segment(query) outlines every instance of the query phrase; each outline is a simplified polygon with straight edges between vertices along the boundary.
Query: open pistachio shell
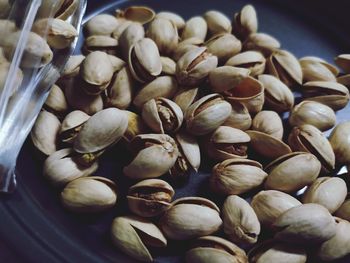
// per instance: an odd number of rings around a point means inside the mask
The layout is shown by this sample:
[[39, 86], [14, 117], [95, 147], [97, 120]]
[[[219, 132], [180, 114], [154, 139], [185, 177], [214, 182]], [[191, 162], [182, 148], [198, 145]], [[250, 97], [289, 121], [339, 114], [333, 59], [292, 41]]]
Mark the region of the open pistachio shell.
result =
[[176, 104], [180, 107], [183, 112], [187, 112], [185, 111], [195, 102], [198, 97], [199, 93], [199, 88], [191, 88], [189, 89], [185, 88], [181, 88], [174, 97], [173, 99]]
[[320, 59], [316, 59], [312, 57], [304, 57], [300, 59], [299, 60], [303, 73], [303, 82], [316, 81], [329, 81], [336, 82], [336, 76], [327, 66], [326, 62]]
[[[58, 6], [60, 7], [55, 13], [55, 17], [59, 19], [66, 20], [75, 12], [78, 7], [79, 3], [79, 1], [77, 0], [61, 0], [61, 5]], [[52, 7], [53, 6], [49, 7], [52, 8]], [[46, 15], [48, 14], [47, 12]]]
[[252, 122], [252, 130], [254, 130], [262, 132], [272, 136], [280, 140], [282, 140], [283, 134], [283, 126], [282, 121], [280, 117], [276, 112], [272, 111], [260, 111], [254, 118]]
[[246, 130], [250, 128], [252, 123], [252, 119], [247, 109], [243, 104], [239, 102], [235, 102], [231, 101], [230, 103], [232, 107], [232, 111], [230, 115], [226, 120], [223, 125], [242, 130]]
[[218, 11], [214, 10], [211, 10], [206, 12], [203, 16], [206, 21], [208, 28], [208, 30], [212, 36], [220, 33], [231, 33], [232, 28], [231, 23], [228, 17], [222, 13]]
[[121, 49], [121, 52], [123, 56], [124, 60], [128, 60], [130, 48], [137, 42], [144, 38], [145, 34], [145, 32], [144, 28], [140, 23], [132, 22], [125, 28], [118, 39], [118, 42]]
[[243, 45], [243, 50], [254, 50], [262, 52], [265, 56], [266, 57], [270, 55], [271, 53], [280, 48], [281, 45], [279, 41], [270, 35], [265, 33], [251, 33], [244, 42]]
[[233, 20], [233, 33], [237, 35], [238, 37], [242, 39], [246, 39], [247, 37], [253, 33], [256, 33], [258, 29], [258, 25], [257, 16], [255, 8], [251, 5], [245, 5], [240, 12], [235, 14]]
[[350, 54], [341, 54], [335, 58], [335, 63], [341, 68], [342, 68], [345, 73], [350, 73]]
[[141, 24], [145, 24], [153, 20], [155, 16], [155, 14], [154, 10], [146, 6], [130, 6], [123, 10], [117, 10], [117, 18], [123, 18], [130, 21], [137, 22]]
[[177, 142], [184, 156], [195, 171], [198, 171], [200, 164], [201, 160], [200, 149], [196, 138], [184, 132], [180, 132], [175, 135], [175, 137]]
[[246, 68], [250, 70], [250, 75], [254, 77], [259, 75], [263, 73], [265, 69], [266, 61], [265, 57], [259, 52], [257, 51], [245, 51], [235, 55], [226, 61], [225, 65], [230, 66], [238, 67], [242, 68]]
[[68, 143], [72, 143], [78, 134], [82, 126], [90, 117], [89, 115], [84, 112], [79, 110], [75, 110], [75, 111], [70, 112], [64, 119], [62, 123], [60, 131], [60, 135], [59, 135], [62, 142]]

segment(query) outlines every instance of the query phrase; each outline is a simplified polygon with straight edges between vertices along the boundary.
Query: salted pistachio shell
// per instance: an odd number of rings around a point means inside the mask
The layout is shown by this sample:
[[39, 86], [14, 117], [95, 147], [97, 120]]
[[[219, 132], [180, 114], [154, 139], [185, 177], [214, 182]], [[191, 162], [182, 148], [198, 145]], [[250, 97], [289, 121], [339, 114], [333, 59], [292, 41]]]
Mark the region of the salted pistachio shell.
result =
[[63, 143], [72, 143], [79, 132], [82, 126], [90, 117], [89, 115], [84, 112], [79, 110], [75, 110], [66, 115], [66, 116], [62, 122], [59, 136]]
[[320, 205], [316, 204], [305, 204], [291, 208], [278, 217], [273, 226], [277, 231], [275, 238], [279, 240], [297, 244], [318, 244], [328, 240], [336, 234], [336, 223], [334, 219], [327, 209]]
[[84, 60], [85, 58], [85, 56], [81, 55], [73, 55], [71, 56], [70, 56], [61, 74], [61, 78], [65, 78], [74, 77], [78, 75], [80, 70], [80, 66]]
[[219, 194], [223, 195], [240, 194], [248, 192], [255, 189], [263, 183], [267, 175], [262, 169], [261, 164], [257, 162], [252, 160], [235, 158], [226, 160], [214, 166], [210, 180], [210, 186], [211, 190]]
[[200, 99], [191, 105], [187, 110], [185, 114], [186, 127], [188, 132], [194, 135], [202, 135], [207, 134], [213, 131], [226, 121], [231, 112], [232, 108], [230, 104], [224, 100], [222, 96], [218, 94], [210, 94]]
[[247, 263], [248, 261], [245, 251], [233, 243], [232, 243], [225, 239], [219, 237], [213, 236], [203, 236], [194, 241], [192, 245], [191, 244], [191, 249], [186, 252], [186, 263], [215, 263], [228, 262], [243, 263]]
[[173, 100], [181, 109], [184, 112], [196, 101], [199, 95], [199, 88], [193, 88], [187, 89], [186, 87], [184, 88], [180, 88], [179, 90], [174, 97]]
[[246, 39], [243, 44], [243, 50], [254, 50], [262, 52], [265, 56], [266, 57], [270, 55], [271, 53], [280, 48], [281, 45], [279, 41], [270, 35], [265, 33], [251, 33]]
[[254, 7], [251, 5], [245, 5], [239, 13], [235, 13], [234, 17], [233, 18], [233, 33], [237, 35], [240, 39], [245, 39], [250, 35], [257, 32], [258, 28], [258, 24], [256, 11]]
[[207, 41], [206, 40], [205, 44], [209, 52], [218, 57], [219, 64], [223, 64], [231, 57], [237, 54], [241, 51], [242, 47], [240, 40], [239, 40], [233, 35], [229, 33], [222, 33], [224, 34], [219, 34], [215, 35]]
[[209, 156], [210, 157], [215, 160], [222, 161], [227, 159], [236, 158], [247, 158], [247, 150], [250, 139], [249, 135], [242, 131], [238, 129], [227, 126], [220, 126], [209, 136], [204, 141], [206, 151]]
[[175, 13], [171, 12], [163, 11], [156, 14], [156, 18], [161, 18], [169, 20], [176, 25], [176, 26], [178, 30], [182, 30], [185, 26], [185, 22], [183, 18], [179, 15]]
[[248, 252], [249, 262], [254, 263], [266, 263], [279, 262], [282, 258], [283, 262], [292, 263], [306, 263], [307, 259], [307, 255], [306, 250], [302, 247], [280, 242], [275, 240], [267, 240], [257, 245]]
[[339, 54], [335, 59], [335, 63], [346, 73], [350, 73], [350, 54]]
[[171, 76], [160, 76], [151, 82], [145, 85], [134, 98], [133, 103], [137, 108], [142, 108], [143, 105], [148, 101], [155, 98], [162, 97], [170, 99], [174, 96], [177, 91], [178, 87], [178, 86], [177, 82], [175, 78]]
[[128, 126], [123, 136], [123, 139], [127, 142], [129, 143], [135, 136], [142, 134], [148, 133], [150, 131], [149, 130], [146, 124], [143, 122], [142, 117], [135, 113], [131, 111], [124, 110], [124, 111], [128, 118]]
[[114, 206], [117, 200], [116, 186], [114, 182], [106, 178], [102, 177], [92, 176], [94, 177], [82, 177], [74, 180], [68, 183], [63, 190], [61, 194], [61, 200], [64, 207], [74, 212], [97, 212], [104, 211]]
[[100, 35], [111, 36], [112, 32], [116, 29], [119, 24], [117, 18], [111, 15], [107, 14], [101, 14], [91, 18], [86, 24], [84, 28], [85, 29], [88, 36], [96, 35]]
[[317, 156], [323, 167], [325, 169], [329, 171], [333, 170], [335, 166], [335, 156], [331, 145], [327, 138], [323, 134], [320, 130], [313, 126], [308, 124], [305, 124], [298, 127], [294, 127], [289, 135], [288, 142], [291, 147], [294, 151], [302, 151], [309, 152]]
[[178, 150], [175, 141], [169, 136], [165, 134], [144, 134], [138, 135], [131, 141], [131, 147], [136, 153], [135, 157], [130, 164], [124, 167], [123, 171], [126, 176], [132, 179], [142, 179], [155, 178], [160, 176], [166, 173], [175, 163], [177, 159], [178, 155]]
[[259, 221], [253, 209], [247, 201], [236, 195], [231, 195], [226, 198], [222, 208], [223, 227], [225, 233], [231, 241], [240, 244], [252, 244], [256, 243], [261, 230]]
[[329, 138], [329, 140], [333, 149], [335, 155], [336, 163], [339, 164], [349, 164], [350, 162], [350, 148], [349, 144], [350, 130], [350, 122], [343, 122], [339, 124], [333, 129], [333, 130]]
[[345, 107], [348, 103], [350, 98], [349, 91], [345, 86], [339, 83], [332, 81], [309, 81], [311, 82], [304, 83], [302, 87], [302, 91], [307, 100], [320, 102], [330, 107], [336, 111], [341, 109]]
[[344, 201], [344, 202], [335, 213], [336, 216], [348, 221], [350, 220], [350, 200], [348, 199]]
[[44, 106], [47, 110], [59, 115], [62, 114], [66, 113], [68, 109], [68, 106], [64, 93], [60, 87], [54, 84], [51, 88], [50, 92], [45, 102]]
[[190, 197], [188, 198], [183, 198], [176, 200], [168, 210], [164, 213], [159, 222], [160, 227], [166, 237], [175, 240], [184, 240], [191, 239], [202, 236], [209, 235], [219, 230], [222, 224], [222, 221], [219, 214], [220, 211], [214, 203], [207, 199], [198, 197]]
[[347, 189], [345, 181], [343, 179], [335, 177], [322, 177], [315, 180], [308, 188], [304, 194], [302, 200], [303, 203], [316, 203], [322, 205], [328, 209], [332, 215], [342, 204], [344, 202], [347, 195]]
[[280, 215], [289, 209], [296, 206], [301, 205], [301, 202], [292, 196], [283, 192], [275, 190], [266, 190], [258, 192], [252, 199], [251, 205], [255, 212], [258, 218], [259, 222], [263, 225], [267, 227], [271, 227], [271, 226]]
[[283, 134], [283, 126], [281, 118], [276, 112], [264, 110], [260, 112], [253, 118], [252, 125], [251, 129], [254, 130], [262, 132], [272, 136], [280, 140], [282, 140]]
[[43, 165], [43, 176], [53, 185], [58, 187], [63, 186], [72, 181], [78, 178], [82, 177], [89, 176], [95, 172], [98, 168], [98, 163], [96, 162], [91, 165], [92, 166], [84, 167], [80, 166], [75, 160], [75, 154], [73, 149], [69, 148], [64, 149], [60, 150], [53, 153], [46, 159]]
[[162, 180], [158, 179], [146, 179], [130, 187], [128, 193], [127, 198], [129, 209], [134, 213], [140, 216], [145, 217], [153, 217], [161, 214], [169, 208], [174, 194], [174, 189], [166, 182]]
[[209, 81], [212, 91], [217, 92], [223, 92], [232, 89], [236, 87], [244, 80], [248, 77], [250, 73], [249, 69], [242, 68], [231, 66], [222, 66], [214, 69], [210, 72], [208, 77]]
[[118, 42], [116, 39], [109, 36], [97, 35], [93, 35], [85, 39], [83, 49], [84, 54], [88, 54], [94, 51], [102, 51], [108, 54], [115, 55], [117, 50]]
[[336, 82], [336, 76], [327, 66], [325, 61], [315, 59], [308, 57], [304, 57], [300, 59], [299, 60], [303, 73], [303, 82], [316, 81], [331, 81]]
[[161, 56], [160, 58], [162, 66], [162, 70], [161, 75], [167, 75], [174, 76], [176, 73], [176, 62], [171, 59], [172, 58], [166, 57]]
[[305, 100], [294, 107], [291, 112], [289, 118], [289, 124], [292, 126], [299, 126], [304, 124], [308, 124], [312, 125], [316, 127], [322, 131], [328, 130], [334, 126], [336, 121], [336, 117], [334, 112], [331, 108], [326, 105], [322, 104], [318, 102]]
[[294, 103], [294, 96], [290, 89], [281, 81], [277, 78], [271, 75], [263, 74], [258, 76], [258, 80], [263, 84], [265, 92], [265, 101], [267, 106], [273, 110], [280, 113], [281, 112], [289, 111], [293, 107]]
[[117, 10], [117, 18], [124, 18], [124, 19], [143, 24], [150, 22], [154, 19], [155, 15], [155, 14], [154, 10], [146, 6], [130, 6], [123, 10]]
[[90, 117], [88, 121], [83, 125], [76, 138], [74, 142], [74, 150], [80, 153], [92, 153], [100, 151], [117, 142], [123, 135], [128, 125], [128, 120], [126, 115], [123, 111], [116, 108], [107, 108], [97, 113]]
[[176, 76], [178, 81], [180, 85], [187, 86], [195, 86], [201, 83], [208, 75], [211, 70], [215, 69], [218, 63], [217, 57], [208, 52], [207, 48], [203, 47], [198, 47], [194, 49], [191, 49], [187, 52], [177, 61], [176, 72]]
[[118, 42], [124, 59], [128, 61], [130, 48], [136, 43], [142, 39], [143, 39], [145, 35], [145, 31], [143, 26], [139, 23], [133, 22], [127, 26], [123, 31], [118, 39]]
[[262, 83], [254, 78], [248, 76], [235, 87], [229, 90], [224, 93], [226, 99], [230, 102], [238, 102], [243, 103], [251, 114], [255, 114], [261, 111], [265, 100], [264, 95], [264, 87]]
[[147, 246], [154, 247], [166, 247], [167, 243], [166, 239], [158, 227], [150, 221], [147, 220], [140, 217], [132, 216], [124, 216], [122, 217], [117, 217], [113, 220], [111, 228], [111, 237], [113, 244], [119, 248], [122, 251], [134, 259], [146, 262], [153, 262], [153, 258], [148, 249]]
[[208, 27], [206, 22], [203, 18], [199, 16], [195, 16], [186, 21], [185, 27], [184, 27], [181, 35], [181, 39], [183, 40], [189, 38], [195, 37], [203, 40], [206, 38]]
[[232, 109], [231, 113], [224, 123], [223, 124], [224, 126], [228, 126], [234, 128], [236, 128], [242, 130], [246, 130], [250, 128], [252, 123], [252, 119], [247, 109], [242, 103], [238, 102], [231, 102]]
[[225, 66], [230, 66], [242, 68], [246, 68], [250, 70], [250, 75], [254, 77], [260, 75], [264, 72], [266, 63], [266, 59], [265, 58], [260, 52], [256, 51], [245, 51], [235, 55], [226, 61]]
[[269, 164], [265, 167], [265, 171], [269, 174], [265, 182], [265, 189], [279, 190], [284, 192], [291, 193], [301, 189], [307, 185], [311, 184], [318, 176], [320, 172], [321, 165], [317, 158], [313, 154], [300, 152], [294, 152], [280, 157]]
[[231, 23], [231, 22], [227, 16], [220, 12], [215, 10], [211, 10], [206, 12], [203, 16], [203, 17], [206, 21], [208, 28], [208, 30], [211, 35], [215, 35], [221, 33], [231, 33], [232, 28]]
[[152, 99], [143, 105], [142, 113], [142, 117], [144, 121], [154, 132], [159, 133], [174, 133], [181, 127], [183, 120], [183, 114], [181, 108], [174, 102], [168, 99], [160, 97], [156, 99]]
[[39, 113], [39, 114], [33, 127], [31, 131], [31, 138], [34, 145], [39, 151], [45, 155], [49, 155], [55, 152], [57, 149], [56, 143], [61, 124], [58, 118], [53, 114], [44, 110]]

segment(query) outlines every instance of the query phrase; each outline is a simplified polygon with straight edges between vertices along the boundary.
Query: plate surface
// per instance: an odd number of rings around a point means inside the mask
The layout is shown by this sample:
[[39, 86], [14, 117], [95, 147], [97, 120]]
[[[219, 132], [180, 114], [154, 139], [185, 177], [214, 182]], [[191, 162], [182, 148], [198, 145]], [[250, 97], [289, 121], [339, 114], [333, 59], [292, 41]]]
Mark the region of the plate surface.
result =
[[[121, 211], [126, 212], [123, 200], [119, 200], [117, 208], [110, 212], [93, 216], [77, 215], [69, 213], [62, 209], [58, 198], [59, 192], [51, 187], [41, 176], [41, 163], [35, 155], [30, 140], [26, 141], [18, 160], [18, 191], [10, 196], [1, 196], [0, 211], [1, 224], [0, 231], [0, 240], [7, 246], [0, 244], [0, 251], [8, 250], [15, 251], [16, 256], [12, 255], [6, 262], [102, 262], [134, 262], [121, 253], [111, 245], [109, 238], [109, 230], [112, 219]], [[318, 56], [332, 62], [334, 56], [350, 50], [350, 37], [344, 34], [349, 27], [338, 17], [334, 19], [334, 23], [329, 23], [330, 19], [319, 14], [328, 10], [321, 10], [322, 4], [315, 8], [313, 13], [308, 13], [310, 2], [304, 5], [290, 1], [259, 1], [250, 0], [257, 10], [259, 21], [259, 31], [271, 34], [281, 41], [283, 48], [291, 51], [298, 57], [309, 55]], [[216, 9], [225, 13], [230, 17], [248, 2], [241, 0], [230, 1], [226, 0], [189, 0], [167, 1], [152, 0], [136, 1], [121, 1], [110, 4], [113, 1], [93, 1], [89, 0], [87, 17], [102, 12], [112, 12], [117, 8], [132, 4], [149, 5], [157, 11], [163, 10], [172, 11], [180, 14], [185, 18], [201, 14], [210, 9]], [[185, 187], [176, 189], [176, 198], [184, 196], [197, 195], [211, 198], [220, 204], [222, 200], [210, 194], [206, 187], [207, 178], [210, 173], [209, 165], [205, 159], [201, 173], [192, 176], [189, 184]], [[101, 160], [102, 165], [97, 174], [112, 178], [119, 184], [118, 178], [122, 177], [121, 169], [126, 160], [118, 154], [120, 150], [116, 147], [109, 151]], [[158, 256], [155, 262], [183, 262], [183, 258], [176, 256], [183, 254], [186, 246], [185, 241], [174, 244], [170, 243], [168, 249], [154, 252]], [[337, 122], [350, 119], [349, 107], [337, 113]], [[125, 181], [125, 185], [118, 185], [122, 196], [129, 183]], [[346, 258], [343, 262], [350, 262]]]

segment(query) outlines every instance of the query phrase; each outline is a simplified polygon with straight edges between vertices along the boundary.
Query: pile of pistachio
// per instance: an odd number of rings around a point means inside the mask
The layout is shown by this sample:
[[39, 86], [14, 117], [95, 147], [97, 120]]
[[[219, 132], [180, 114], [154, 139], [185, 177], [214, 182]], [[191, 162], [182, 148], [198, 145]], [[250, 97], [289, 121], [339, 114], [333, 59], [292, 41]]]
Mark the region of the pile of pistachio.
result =
[[[31, 139], [38, 150], [48, 156], [43, 165], [43, 176], [61, 190], [61, 202], [66, 209], [79, 213], [95, 213], [116, 207], [118, 182], [127, 178], [133, 182], [126, 197], [129, 210], [114, 219], [111, 226], [111, 240], [119, 249], [133, 258], [143, 261], [154, 261], [150, 249], [154, 247], [167, 247], [167, 240], [190, 241], [185, 262], [235, 262], [302, 263], [315, 258], [315, 262], [336, 260], [350, 253], [350, 200], [346, 200], [348, 191], [345, 181], [336, 175], [338, 168], [350, 164], [350, 122], [339, 123], [328, 138], [322, 133], [336, 125], [335, 111], [345, 108], [349, 100], [350, 70], [350, 55], [339, 55], [334, 62], [345, 72], [341, 75], [336, 67], [317, 57], [298, 58], [282, 48], [278, 40], [267, 34], [257, 32], [258, 26], [256, 11], [251, 5], [247, 5], [230, 19], [218, 11], [209, 11], [186, 21], [179, 15], [169, 12], [156, 13], [148, 7], [134, 6], [117, 11], [115, 15], [105, 14], [97, 15], [85, 24], [83, 54], [71, 57], [59, 81], [54, 86], [31, 132]], [[181, 182], [185, 185], [190, 175], [196, 178], [202, 157], [215, 163], [209, 181], [212, 196], [226, 197], [221, 209], [214, 202], [205, 198], [193, 196], [173, 200], [175, 184]], [[125, 145], [132, 159], [114, 180], [93, 175], [98, 168], [100, 155], [117, 143]], [[289, 123], [283, 126], [281, 116], [289, 112]], [[261, 231], [272, 239], [261, 241]], [[292, 91], [299, 93], [303, 97], [295, 98]], [[295, 193], [306, 188], [302, 196]]]

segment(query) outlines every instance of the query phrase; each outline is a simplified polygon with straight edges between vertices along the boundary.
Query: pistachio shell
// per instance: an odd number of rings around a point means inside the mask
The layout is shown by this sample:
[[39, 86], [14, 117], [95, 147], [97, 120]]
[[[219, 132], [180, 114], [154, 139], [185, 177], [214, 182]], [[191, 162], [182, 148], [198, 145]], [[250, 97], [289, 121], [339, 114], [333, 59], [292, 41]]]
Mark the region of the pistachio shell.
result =
[[350, 122], [343, 122], [339, 124], [333, 129], [333, 130], [329, 138], [329, 140], [333, 149], [335, 155], [335, 159], [337, 164], [349, 164], [350, 162], [350, 147], [349, 142], [350, 132]]
[[166, 12], [165, 11], [157, 13], [156, 17], [159, 18], [167, 19], [173, 22], [176, 26], [178, 30], [182, 30], [185, 26], [185, 22], [183, 18], [179, 15], [171, 12]]
[[215, 10], [211, 10], [206, 12], [203, 16], [206, 21], [208, 28], [208, 30], [212, 36], [220, 33], [231, 33], [232, 28], [231, 23], [227, 16], [220, 12]]
[[108, 14], [101, 14], [91, 18], [86, 24], [84, 28], [89, 36], [94, 35], [101, 35], [110, 36], [115, 29], [116, 29], [119, 24], [118, 20], [113, 16]]
[[44, 107], [48, 110], [59, 115], [60, 114], [64, 114], [68, 109], [68, 105], [65, 97], [63, 92], [61, 88], [56, 85], [53, 85], [51, 88], [50, 92], [45, 102]]
[[141, 118], [142, 117], [131, 111], [124, 110], [124, 111], [128, 118], [128, 125], [127, 129], [124, 134], [123, 137], [124, 140], [129, 143], [135, 136], [142, 134], [148, 133], [149, 131], [148, 127], [146, 125]]
[[199, 94], [198, 95], [199, 88], [193, 88], [189, 89], [185, 88], [181, 88], [174, 97], [173, 99], [176, 104], [180, 107], [183, 112], [187, 112], [186, 111], [196, 100]]
[[350, 85], [350, 74], [345, 74], [347, 75], [344, 75], [337, 77], [337, 82], [347, 87], [349, 87]]
[[247, 37], [253, 33], [256, 33], [258, 29], [258, 24], [256, 12], [255, 8], [251, 5], [245, 5], [240, 12], [235, 14], [233, 20], [233, 33], [237, 35], [239, 37], [243, 39], [247, 38]]
[[225, 65], [230, 66], [237, 67], [246, 68], [250, 70], [250, 74], [251, 76], [255, 76], [259, 75], [263, 73], [265, 69], [266, 60], [264, 56], [259, 52], [255, 51], [245, 51], [235, 55], [226, 61]]
[[231, 57], [237, 54], [241, 51], [242, 47], [241, 41], [231, 34], [227, 33], [223, 33], [223, 34], [214, 35], [214, 36], [204, 43], [207, 47], [209, 52], [218, 57], [219, 64], [223, 64]]
[[176, 73], [176, 63], [171, 58], [167, 57], [162, 57], [162, 56], [160, 57], [162, 66], [162, 71], [161, 75], [169, 75], [174, 76]]
[[193, 49], [197, 49], [195, 48], [199, 47], [195, 44], [191, 44], [185, 43], [185, 41], [181, 42], [180, 42], [177, 47], [174, 51], [172, 55], [172, 59], [177, 62], [184, 54]]
[[331, 81], [335, 82], [336, 81], [336, 77], [332, 71], [326, 66], [322, 60], [319, 60], [309, 59], [309, 57], [304, 57], [299, 60], [303, 73], [303, 82], [316, 81]]
[[197, 16], [190, 18], [186, 23], [181, 35], [181, 39], [185, 39], [189, 38], [194, 37], [204, 40], [206, 37], [207, 33], [207, 29], [208, 29], [206, 21], [201, 17], [200, 16]]
[[145, 24], [153, 20], [155, 16], [155, 14], [154, 10], [146, 6], [130, 6], [125, 9], [121, 11], [120, 9], [118, 13], [117, 14], [117, 18], [122, 18], [143, 24]]
[[335, 63], [341, 68], [342, 68], [345, 73], [350, 73], [350, 54], [340, 54], [342, 55], [338, 55], [335, 59]]
[[[60, 6], [60, 7], [55, 13], [55, 17], [59, 19], [66, 20], [72, 15], [73, 15], [77, 8], [78, 8], [79, 2], [78, 0], [65, 0], [60, 2], [64, 3]], [[46, 14], [48, 14], [47, 12]]]
[[128, 60], [129, 56], [129, 51], [132, 46], [139, 41], [144, 38], [145, 34], [145, 31], [143, 26], [139, 23], [134, 22], [130, 24], [123, 30], [123, 31], [118, 39], [118, 42], [120, 46], [122, 55], [125, 60]]
[[251, 33], [247, 38], [243, 44], [243, 50], [254, 50], [262, 52], [265, 56], [269, 56], [271, 53], [280, 48], [281, 45], [279, 41], [270, 35], [265, 33]]
[[232, 111], [230, 115], [226, 120], [223, 125], [242, 130], [246, 130], [250, 128], [251, 127], [252, 119], [247, 109], [242, 103], [238, 102], [233, 102], [233, 101], [230, 103], [232, 107]]
[[180, 132], [175, 135], [176, 140], [178, 144], [179, 149], [180, 149], [184, 156], [191, 166], [195, 171], [198, 171], [200, 164], [201, 160], [200, 149], [196, 138], [184, 132]]
[[107, 53], [107, 54], [116, 55], [116, 50], [118, 45], [118, 41], [116, 39], [109, 36], [98, 35], [94, 35], [85, 39], [84, 44], [83, 51], [86, 55], [92, 52], [97, 50], [100, 51]]
[[302, 58], [299, 60], [303, 60], [310, 61], [320, 63], [326, 67], [332, 72], [334, 76], [338, 76], [339, 74], [339, 70], [335, 65], [331, 64], [324, 60], [318, 57], [312, 56], [307, 56]]
[[344, 201], [344, 202], [335, 213], [336, 216], [348, 221], [350, 220], [350, 200], [348, 199]]
[[260, 111], [254, 118], [252, 122], [252, 130], [254, 130], [262, 132], [272, 136], [280, 140], [282, 140], [283, 134], [283, 126], [282, 121], [280, 117], [276, 112], [272, 111]]
[[81, 127], [90, 117], [89, 115], [88, 115], [84, 112], [79, 110], [75, 110], [66, 115], [62, 123], [60, 131], [60, 137], [62, 141], [66, 143], [70, 143], [73, 142], [79, 131]]
[[61, 78], [65, 78], [77, 76], [79, 73], [81, 63], [84, 61], [85, 57], [86, 56], [80, 55], [73, 55], [71, 56], [70, 56], [65, 66], [61, 75]]
[[[132, 24], [133, 24], [135, 23], [129, 20], [126, 20], [122, 18], [118, 19], [116, 19], [120, 22], [119, 24], [115, 29], [112, 34], [112, 37], [118, 41], [118, 45], [119, 43], [120, 37], [127, 28], [129, 26]], [[140, 35], [144, 35], [144, 31], [143, 27], [136, 27], [140, 30], [138, 32], [142, 34]], [[139, 24], [140, 23], [136, 23], [134, 24]], [[130, 39], [127, 40], [131, 40], [131, 37]]]

